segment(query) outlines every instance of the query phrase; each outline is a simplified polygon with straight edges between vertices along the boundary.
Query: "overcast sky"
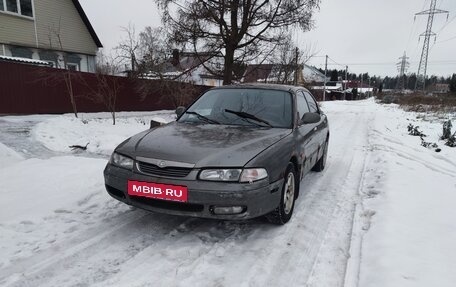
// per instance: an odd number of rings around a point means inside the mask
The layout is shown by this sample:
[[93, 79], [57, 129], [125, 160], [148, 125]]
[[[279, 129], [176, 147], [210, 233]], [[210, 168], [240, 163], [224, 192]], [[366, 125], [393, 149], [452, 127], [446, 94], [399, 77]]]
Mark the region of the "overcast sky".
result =
[[[420, 58], [423, 39], [418, 42], [419, 36], [426, 28], [427, 16], [418, 16], [414, 22], [414, 14], [429, 8], [430, 0], [322, 0], [320, 10], [314, 15], [315, 27], [312, 31], [304, 33], [296, 33], [296, 39], [302, 48], [306, 45], [312, 45], [321, 57], [316, 57], [311, 60], [311, 64], [324, 68], [324, 55], [328, 54], [330, 58], [329, 67], [343, 69], [345, 65], [349, 66], [349, 71], [357, 73], [366, 72], [382, 76], [398, 74], [395, 64], [405, 51], [410, 58], [410, 67], [409, 72], [416, 72]], [[106, 50], [112, 49], [123, 37], [121, 27], [126, 27], [130, 23], [134, 24], [138, 32], [146, 26], [155, 27], [161, 25], [160, 15], [153, 0], [136, 0], [132, 1], [114, 0], [80, 0], [83, 7]], [[437, 41], [431, 40], [431, 48], [429, 56], [428, 75], [433, 74], [446, 76], [456, 72], [456, 0], [437, 0], [437, 8], [450, 11], [448, 22], [445, 14], [435, 16], [433, 31], [438, 33]]]

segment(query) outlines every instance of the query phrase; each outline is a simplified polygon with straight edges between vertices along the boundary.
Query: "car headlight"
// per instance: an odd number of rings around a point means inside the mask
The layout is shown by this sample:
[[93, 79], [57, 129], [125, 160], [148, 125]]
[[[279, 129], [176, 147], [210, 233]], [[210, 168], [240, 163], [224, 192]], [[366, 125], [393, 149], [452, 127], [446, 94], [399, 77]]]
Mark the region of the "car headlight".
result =
[[199, 174], [199, 179], [204, 180], [214, 181], [237, 182], [252, 182], [260, 180], [266, 178], [268, 175], [266, 170], [262, 168], [251, 168], [249, 169], [209, 169], [201, 171], [200, 176]]
[[110, 162], [113, 164], [123, 168], [130, 169], [130, 171], [133, 167], [133, 159], [130, 158], [114, 152], [111, 157]]
[[199, 176], [200, 180], [221, 181], [238, 181], [242, 171], [242, 169], [208, 169], [202, 171]]

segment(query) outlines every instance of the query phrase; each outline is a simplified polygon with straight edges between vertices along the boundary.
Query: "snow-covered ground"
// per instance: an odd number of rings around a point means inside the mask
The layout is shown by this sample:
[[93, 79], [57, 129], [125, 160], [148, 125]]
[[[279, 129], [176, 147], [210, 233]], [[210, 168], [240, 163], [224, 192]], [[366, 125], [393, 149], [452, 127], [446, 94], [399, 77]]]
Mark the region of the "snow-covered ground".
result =
[[87, 151], [106, 155], [110, 155], [116, 146], [128, 137], [147, 129], [150, 125], [151, 120], [165, 123], [175, 119], [174, 111], [161, 111], [150, 113], [117, 113], [116, 125], [112, 125], [112, 120], [109, 114], [104, 113], [84, 114], [80, 114], [78, 119], [70, 114], [54, 117], [40, 123], [36, 127], [33, 132], [34, 137], [45, 146], [51, 150], [62, 152], [68, 151], [69, 146], [78, 145], [83, 146], [87, 146]]
[[[116, 126], [112, 126], [108, 114], [81, 114], [78, 120], [69, 115], [51, 116], [0, 117], [0, 255], [0, 286], [324, 286], [416, 286], [453, 286], [456, 281], [456, 222], [456, 151], [437, 141], [443, 118], [432, 118], [425, 121], [416, 114], [403, 112], [395, 106], [381, 106], [370, 100], [356, 102], [330, 102], [321, 104], [330, 119], [331, 137], [327, 169], [321, 173], [310, 173], [304, 178], [292, 221], [281, 227], [273, 226], [261, 219], [240, 222], [218, 221], [161, 215], [131, 208], [110, 198], [104, 190], [102, 171], [113, 148], [125, 138], [147, 128], [151, 119], [165, 122], [175, 117], [171, 111], [120, 114]], [[408, 122], [420, 126], [429, 141], [437, 142], [443, 151], [439, 153], [420, 146], [420, 139], [407, 135]], [[87, 151], [71, 151], [69, 145], [87, 145]]]
[[[368, 162], [360, 194], [363, 200], [358, 207], [355, 225], [355, 242], [352, 246], [352, 253], [357, 254], [349, 281], [361, 286], [455, 286], [456, 278], [456, 207], [456, 148], [447, 147], [439, 138], [442, 134], [442, 122], [451, 118], [455, 124], [455, 115], [442, 115], [436, 116], [404, 112], [393, 105], [387, 108], [377, 106], [373, 123], [370, 132]], [[439, 154], [434, 149], [427, 149], [421, 146], [421, 138], [408, 135], [406, 126], [410, 123], [419, 126], [426, 136], [425, 141], [437, 143], [442, 150]]]

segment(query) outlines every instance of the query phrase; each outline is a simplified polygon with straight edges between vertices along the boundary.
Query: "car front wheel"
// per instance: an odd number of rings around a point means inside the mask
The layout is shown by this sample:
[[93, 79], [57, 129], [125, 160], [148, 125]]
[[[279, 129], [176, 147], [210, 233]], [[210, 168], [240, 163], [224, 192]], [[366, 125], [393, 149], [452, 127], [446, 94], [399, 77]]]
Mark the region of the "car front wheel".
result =
[[294, 209], [294, 205], [297, 193], [297, 181], [296, 172], [293, 164], [289, 163], [286, 170], [282, 192], [281, 200], [279, 206], [275, 210], [270, 213], [266, 215], [267, 219], [272, 223], [282, 225], [288, 222], [291, 218]]

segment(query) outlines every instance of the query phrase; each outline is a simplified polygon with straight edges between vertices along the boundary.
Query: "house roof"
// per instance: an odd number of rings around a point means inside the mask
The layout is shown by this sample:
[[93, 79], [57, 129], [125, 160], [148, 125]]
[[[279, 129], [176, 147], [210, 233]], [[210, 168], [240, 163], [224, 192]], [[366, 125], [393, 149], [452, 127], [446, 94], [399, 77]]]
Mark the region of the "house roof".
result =
[[[243, 82], [248, 83], [256, 82], [260, 82], [277, 81], [277, 77], [281, 70], [279, 64], [256, 64], [254, 65], [249, 65], [246, 70], [244, 74], [244, 78]], [[324, 81], [324, 75], [315, 68], [305, 64], [301, 67], [304, 68], [301, 70], [303, 78], [308, 81], [316, 81], [320, 80]], [[290, 77], [294, 78], [294, 73], [292, 73]]]
[[96, 44], [98, 48], [102, 48], [103, 46], [96, 33], [90, 22], [81, 5], [78, 0], [72, 0], [72, 1], [80, 16], [87, 28], [92, 38]]
[[[317, 82], [320, 81], [324, 81], [325, 77], [325, 75], [322, 73], [316, 68], [305, 64], [304, 66], [303, 73], [303, 78], [308, 81], [313, 81]], [[329, 77], [327, 77], [325, 78], [329, 79]]]
[[244, 78], [243, 82], [246, 83], [261, 82], [266, 81], [271, 73], [272, 70], [274, 66], [273, 64], [258, 64], [254, 65], [248, 65], [244, 74]]
[[0, 61], [13, 62], [20, 63], [37, 65], [42, 66], [50, 66], [50, 64], [48, 62], [40, 60], [31, 59], [19, 57], [14, 57], [4, 56], [0, 55]]

